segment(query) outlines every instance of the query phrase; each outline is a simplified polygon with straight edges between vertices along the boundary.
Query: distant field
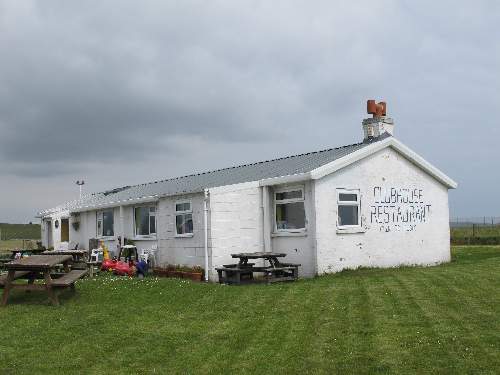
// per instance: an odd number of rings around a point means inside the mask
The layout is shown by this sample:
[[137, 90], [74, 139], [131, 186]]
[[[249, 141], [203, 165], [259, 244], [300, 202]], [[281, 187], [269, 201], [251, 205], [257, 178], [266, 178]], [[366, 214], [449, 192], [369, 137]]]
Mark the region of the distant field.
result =
[[452, 226], [450, 230], [451, 243], [454, 245], [500, 245], [500, 225], [496, 224], [494, 225], [474, 224], [470, 223], [457, 226]]
[[40, 240], [41, 234], [40, 224], [12, 224], [0, 223], [0, 253], [4, 253], [11, 249], [22, 248], [24, 247], [23, 239], [26, 240]]
[[0, 240], [23, 239], [41, 239], [41, 231], [40, 224], [12, 224], [0, 223], [0, 233], [1, 237]]
[[471, 236], [480, 237], [489, 237], [500, 236], [500, 225], [480, 225], [478, 224], [474, 225], [470, 224], [470, 225], [459, 226], [451, 228], [451, 237], [473, 237]]
[[23, 240], [6, 240], [4, 241], [0, 241], [0, 255], [4, 254], [9, 252], [9, 250], [23, 248]]

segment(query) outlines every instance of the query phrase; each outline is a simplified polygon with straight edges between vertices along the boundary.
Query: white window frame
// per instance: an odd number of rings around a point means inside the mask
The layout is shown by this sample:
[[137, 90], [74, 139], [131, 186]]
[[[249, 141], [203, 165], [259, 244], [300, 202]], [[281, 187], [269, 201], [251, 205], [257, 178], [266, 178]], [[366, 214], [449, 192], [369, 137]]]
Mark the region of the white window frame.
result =
[[[153, 204], [149, 204], [147, 205], [142, 205], [134, 206], [133, 209], [133, 217], [134, 233], [134, 237], [140, 239], [156, 238], [157, 232], [158, 230], [156, 217], [157, 209], [157, 205]], [[151, 225], [151, 218], [154, 217], [155, 223], [155, 233], [150, 233], [146, 235], [137, 233], [137, 228], [136, 217], [135, 212], [137, 208], [147, 208], [148, 210], [148, 232], [150, 231]], [[150, 212], [152, 207], [156, 208], [155, 209], [154, 212]]]
[[[273, 193], [274, 195], [274, 233], [302, 233], [306, 232], [307, 228], [307, 219], [305, 203], [304, 186], [289, 186], [291, 187], [286, 187], [275, 189]], [[278, 229], [277, 224], [276, 216], [277, 210], [276, 211], [277, 204], [297, 203], [302, 201], [304, 204], [304, 228], [290, 229]], [[276, 199], [276, 195], [280, 193], [289, 192], [293, 191], [301, 191], [301, 198], [297, 198], [278, 200]]]
[[[193, 222], [193, 232], [189, 233], [178, 233], [177, 230], [177, 216], [185, 215], [187, 214], [191, 214], [193, 220], [193, 212], [192, 201], [188, 200], [182, 200], [174, 202], [174, 223], [175, 237], [193, 237], [194, 235], [194, 219]], [[190, 209], [189, 210], [177, 211], [177, 205], [179, 204], [189, 204]]]
[[[99, 238], [114, 238], [115, 232], [114, 208], [110, 208], [112, 209], [108, 209], [96, 211], [96, 237]], [[103, 234], [104, 226], [103, 213], [106, 212], [110, 212], [112, 213], [113, 221], [113, 235], [109, 236]], [[101, 222], [101, 233], [99, 233], [99, 222]]]
[[[347, 189], [343, 188], [341, 189], [337, 189], [337, 228], [341, 230], [357, 229], [361, 228], [362, 223], [361, 222], [361, 208], [360, 189]], [[357, 206], [357, 212], [358, 224], [352, 225], [340, 225], [339, 214], [339, 206]], [[356, 194], [356, 201], [340, 201], [340, 194]]]

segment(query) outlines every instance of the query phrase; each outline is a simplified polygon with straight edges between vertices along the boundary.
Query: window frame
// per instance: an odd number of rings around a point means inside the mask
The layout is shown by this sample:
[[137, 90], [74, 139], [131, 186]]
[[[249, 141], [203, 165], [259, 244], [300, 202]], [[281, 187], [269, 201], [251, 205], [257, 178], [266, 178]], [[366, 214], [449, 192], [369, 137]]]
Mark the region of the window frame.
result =
[[[175, 237], [183, 238], [184, 237], [193, 237], [194, 235], [194, 229], [193, 208], [192, 201], [190, 200], [181, 200], [174, 202], [174, 227]], [[191, 217], [193, 224], [193, 231], [189, 233], [178, 233], [177, 230], [177, 216], [187, 215], [191, 213]], [[177, 205], [179, 205], [180, 204], [189, 204], [189, 210], [187, 210], [177, 211]]]
[[[157, 212], [157, 204], [146, 204], [144, 205], [138, 205], [133, 207], [133, 221], [134, 233], [134, 237], [138, 239], [145, 239], [156, 238], [157, 232], [158, 231], [157, 224], [156, 216]], [[137, 231], [136, 212], [135, 214], [137, 208], [148, 208], [148, 234], [138, 234]], [[150, 232], [151, 226], [151, 218], [154, 217], [155, 223], [155, 232], [153, 233]], [[155, 209], [152, 213], [151, 208]]]
[[[361, 196], [360, 189], [351, 189], [341, 188], [336, 190], [337, 196], [337, 229], [342, 230], [359, 229], [362, 227], [361, 208]], [[357, 213], [358, 223], [354, 225], [340, 225], [339, 214], [339, 206], [353, 206], [357, 207]], [[340, 201], [340, 194], [356, 194], [356, 201]]]
[[[115, 209], [112, 208], [108, 209], [100, 210], [96, 211], [96, 238], [114, 238], [115, 234], [115, 225], [114, 214], [114, 210]], [[113, 234], [108, 236], [104, 234], [104, 220], [103, 213], [105, 212], [111, 212], [111, 216], [113, 219], [113, 224], [112, 231], [113, 229]], [[99, 220], [101, 223], [101, 232], [99, 235]]]
[[[307, 218], [305, 200], [305, 191], [304, 186], [300, 185], [301, 186], [291, 186], [279, 188], [273, 191], [274, 211], [274, 233], [305, 233], [307, 230]], [[301, 202], [304, 204], [304, 228], [288, 229], [278, 229], [276, 217], [278, 204], [298, 203]], [[276, 195], [280, 193], [289, 192], [293, 191], [301, 191], [301, 198], [296, 198], [282, 199], [280, 200], [276, 199]]]

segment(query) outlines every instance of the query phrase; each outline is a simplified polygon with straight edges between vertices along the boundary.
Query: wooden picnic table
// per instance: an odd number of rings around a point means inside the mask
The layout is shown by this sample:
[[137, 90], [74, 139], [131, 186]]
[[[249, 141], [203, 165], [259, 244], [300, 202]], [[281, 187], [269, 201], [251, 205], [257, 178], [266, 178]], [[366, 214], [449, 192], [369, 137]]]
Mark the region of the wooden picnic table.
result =
[[[236, 284], [240, 284], [246, 282], [254, 282], [254, 272], [264, 273], [264, 279], [268, 284], [273, 282], [282, 281], [290, 281], [298, 279], [298, 268], [301, 264], [286, 263], [280, 262], [279, 258], [284, 258], [287, 254], [283, 253], [265, 252], [255, 252], [251, 253], [243, 253], [231, 254], [231, 258], [239, 258], [238, 264], [228, 264], [216, 268], [219, 278], [219, 283]], [[248, 262], [252, 259], [262, 259], [268, 262], [270, 266], [257, 266], [253, 263]]]
[[72, 256], [73, 260], [71, 267], [73, 269], [87, 269], [88, 267], [86, 260], [86, 258], [88, 255], [88, 250], [78, 250], [48, 250], [41, 253], [44, 255], [68, 255]]
[[[11, 289], [19, 289], [27, 291], [36, 290], [45, 290], [47, 293], [53, 305], [59, 305], [57, 294], [55, 293], [56, 289], [68, 287], [74, 290], [74, 282], [84, 276], [88, 272], [85, 270], [74, 270], [70, 271], [69, 265], [72, 260], [72, 255], [34, 255], [32, 256], [18, 259], [5, 264], [4, 267], [8, 270], [8, 274], [0, 278], [0, 286], [4, 287], [2, 298], [2, 307], [7, 304]], [[51, 274], [55, 269], [58, 264], [62, 264], [65, 272], [57, 278], [52, 278]], [[18, 279], [27, 279], [28, 283], [17, 284], [13, 282]], [[33, 281], [41, 276], [45, 283], [35, 284]]]
[[88, 254], [88, 250], [47, 250], [42, 253], [42, 255], [68, 255], [72, 256], [74, 261], [78, 261], [83, 260], [84, 257]]

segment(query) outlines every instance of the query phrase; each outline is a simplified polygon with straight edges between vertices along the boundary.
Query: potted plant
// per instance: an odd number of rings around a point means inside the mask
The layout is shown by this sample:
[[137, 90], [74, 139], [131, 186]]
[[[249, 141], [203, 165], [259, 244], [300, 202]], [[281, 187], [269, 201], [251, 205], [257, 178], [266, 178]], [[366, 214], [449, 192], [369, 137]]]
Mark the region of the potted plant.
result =
[[175, 266], [170, 264], [167, 264], [166, 269], [166, 276], [169, 277], [175, 277]]
[[202, 281], [203, 279], [203, 268], [200, 266], [193, 266], [190, 275], [191, 280], [196, 281]]

